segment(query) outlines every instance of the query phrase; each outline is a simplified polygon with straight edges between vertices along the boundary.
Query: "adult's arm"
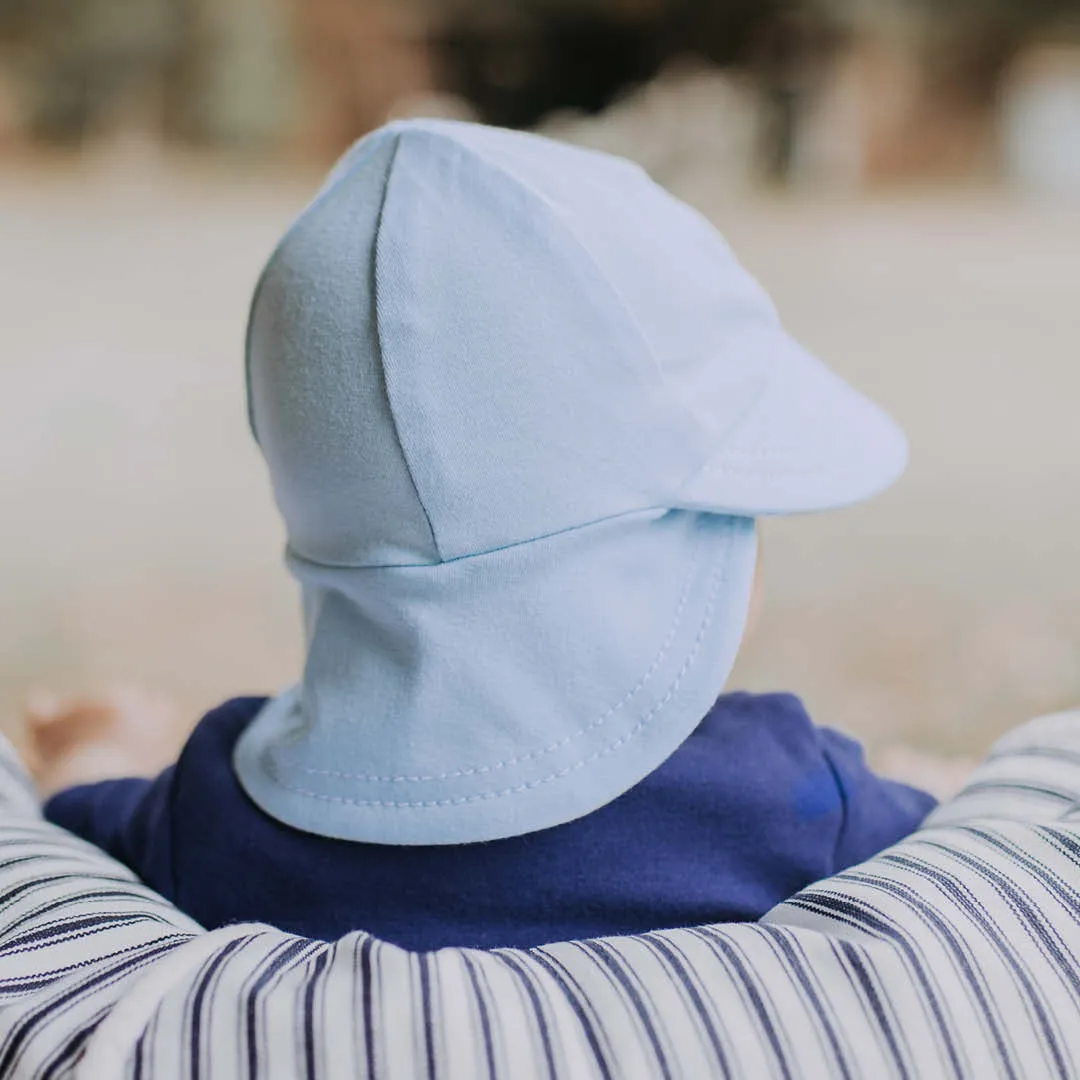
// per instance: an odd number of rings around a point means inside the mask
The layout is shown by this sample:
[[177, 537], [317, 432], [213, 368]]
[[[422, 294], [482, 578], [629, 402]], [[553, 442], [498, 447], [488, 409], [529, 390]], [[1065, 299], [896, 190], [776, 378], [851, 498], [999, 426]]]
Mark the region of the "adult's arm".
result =
[[258, 927], [225, 928], [205, 935], [108, 857], [35, 817], [8, 748], [0, 748], [0, 1076], [7, 1080], [64, 1076], [276, 1080], [439, 1076], [442, 1080], [774, 1076], [817, 1078], [873, 1076], [1080, 1077], [1076, 1024], [1080, 1003], [1080, 711], [1033, 723], [1001, 741], [965, 793], [936, 812], [922, 828], [884, 853], [796, 895], [757, 924], [708, 926], [520, 951], [410, 953], [357, 932], [329, 945]]

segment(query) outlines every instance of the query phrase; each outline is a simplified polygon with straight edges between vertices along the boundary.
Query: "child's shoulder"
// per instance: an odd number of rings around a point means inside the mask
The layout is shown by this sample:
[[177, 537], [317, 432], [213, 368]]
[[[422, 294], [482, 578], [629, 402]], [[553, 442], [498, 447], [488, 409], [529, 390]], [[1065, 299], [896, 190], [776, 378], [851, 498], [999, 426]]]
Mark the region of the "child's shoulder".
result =
[[745, 691], [724, 693], [716, 701], [694, 733], [694, 736], [715, 740], [772, 740], [817, 742], [820, 730], [811, 718], [801, 698], [790, 692], [753, 693]]
[[268, 699], [264, 697], [244, 696], [229, 699], [208, 711], [193, 728], [181, 751], [177, 764], [178, 771], [182, 774], [194, 771], [203, 772], [209, 763], [220, 761], [231, 774], [232, 751], [237, 740], [244, 729], [258, 714]]
[[740, 691], [721, 695], [684, 746], [685, 750], [714, 758], [739, 759], [747, 763], [747, 768], [777, 768], [781, 762], [796, 768], [828, 769], [843, 786], [843, 774], [862, 776], [869, 772], [862, 745], [858, 740], [831, 727], [815, 723], [800, 697], [788, 692], [753, 693]]
[[748, 791], [764, 804], [774, 805], [780, 793], [801, 785], [809, 776], [817, 783], [835, 786], [833, 770], [829, 762], [825, 731], [814, 724], [800, 698], [793, 694], [733, 692], [721, 695], [688, 739], [647, 781], [646, 786], [675, 786], [685, 791], [695, 790], [711, 805], [726, 792], [738, 804], [745, 804]]

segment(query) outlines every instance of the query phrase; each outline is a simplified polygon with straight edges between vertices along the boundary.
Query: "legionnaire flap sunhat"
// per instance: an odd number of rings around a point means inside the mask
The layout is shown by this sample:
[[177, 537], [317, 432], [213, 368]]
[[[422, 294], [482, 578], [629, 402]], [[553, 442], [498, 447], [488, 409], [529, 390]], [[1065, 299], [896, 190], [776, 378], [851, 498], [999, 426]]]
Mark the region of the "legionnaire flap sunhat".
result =
[[409, 121], [387, 125], [352, 147], [273, 253], [253, 300], [247, 354], [250, 415], [288, 531], [288, 564], [302, 588], [308, 658], [300, 685], [269, 702], [240, 738], [234, 766], [250, 798], [277, 819], [314, 834], [390, 844], [451, 844], [511, 836], [564, 823], [610, 802], [658, 766], [695, 728], [726, 683], [743, 633], [756, 555], [754, 517], [837, 507], [870, 496], [901, 474], [907, 458], [904, 436], [889, 418], [787, 336], [768, 297], [737, 263], [716, 229], [626, 161], [520, 133], [455, 122]]

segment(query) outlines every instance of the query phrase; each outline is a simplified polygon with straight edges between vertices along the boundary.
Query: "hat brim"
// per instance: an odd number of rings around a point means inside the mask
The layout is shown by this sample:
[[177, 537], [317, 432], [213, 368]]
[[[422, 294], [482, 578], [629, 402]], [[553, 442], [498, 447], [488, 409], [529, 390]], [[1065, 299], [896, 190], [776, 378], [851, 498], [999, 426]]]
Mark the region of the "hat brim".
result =
[[879, 407], [848, 385], [778, 327], [766, 327], [733, 346], [745, 350], [765, 373], [762, 388], [736, 424], [721, 438], [715, 455], [682, 487], [674, 504], [684, 508], [755, 517], [831, 509], [862, 501], [887, 487], [904, 472], [908, 455], [907, 440], [898, 425]]
[[694, 730], [724, 687], [743, 636], [755, 566], [756, 534], [751, 519], [673, 511], [628, 515], [523, 544], [437, 565], [343, 570], [296, 563], [292, 569], [305, 586], [310, 642], [304, 686], [272, 700], [242, 734], [234, 756], [238, 777], [250, 797], [270, 815], [299, 829], [326, 836], [388, 844], [415, 845], [477, 842], [537, 831], [583, 816], [618, 797], [661, 764]]

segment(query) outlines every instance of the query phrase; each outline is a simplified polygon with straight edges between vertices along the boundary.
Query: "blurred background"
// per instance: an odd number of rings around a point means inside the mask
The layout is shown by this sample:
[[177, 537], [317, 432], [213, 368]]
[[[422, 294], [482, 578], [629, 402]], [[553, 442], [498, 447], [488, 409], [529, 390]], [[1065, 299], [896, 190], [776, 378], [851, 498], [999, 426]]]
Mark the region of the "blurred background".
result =
[[818, 720], [860, 733], [882, 759], [906, 751], [969, 755], [1032, 713], [1080, 702], [1080, 0], [77, 0], [0, 0], [0, 727], [19, 737], [21, 699], [34, 687], [89, 692], [121, 679], [171, 693], [192, 716], [235, 692], [276, 690], [297, 678], [300, 660], [296, 596], [280, 564], [282, 537], [260, 461], [245, 428], [241, 348], [247, 301], [262, 261], [337, 152], [389, 116], [441, 114], [527, 128], [627, 155], [712, 218], [775, 298], [790, 330], [903, 422], [913, 443], [910, 472], [891, 492], [853, 511], [765, 524], [765, 617], [739, 661], [737, 685], [800, 691]]

